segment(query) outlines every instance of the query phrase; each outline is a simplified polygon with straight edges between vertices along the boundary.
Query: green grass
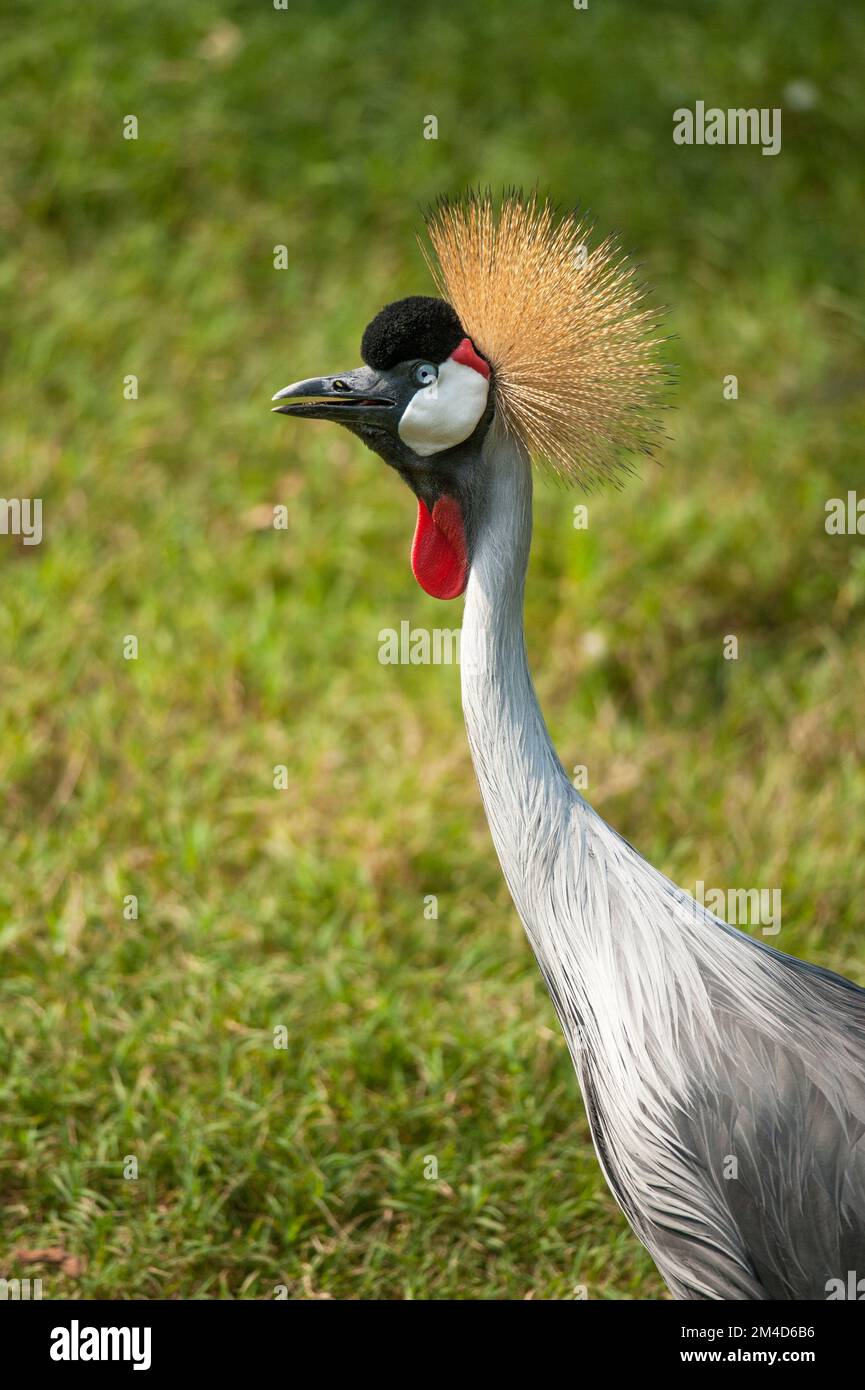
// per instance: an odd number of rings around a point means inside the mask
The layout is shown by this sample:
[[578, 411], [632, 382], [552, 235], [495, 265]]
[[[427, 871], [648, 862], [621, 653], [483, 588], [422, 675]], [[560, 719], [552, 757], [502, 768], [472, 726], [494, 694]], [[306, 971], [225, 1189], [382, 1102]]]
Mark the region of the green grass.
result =
[[[39, 1273], [15, 1252], [56, 1245], [80, 1258], [79, 1272], [42, 1268], [46, 1297], [208, 1297], [410, 1297], [659, 1298], [664, 1287], [603, 1186], [557, 1023], [499, 875], [464, 742], [455, 670], [379, 665], [380, 628], [460, 622], [416, 587], [407, 565], [413, 501], [395, 477], [346, 435], [270, 416], [269, 394], [299, 376], [356, 365], [361, 329], [385, 300], [430, 287], [415, 241], [419, 203], [472, 182], [537, 184], [623, 231], [668, 311], [680, 381], [663, 456], [626, 489], [591, 499], [589, 532], [573, 530], [571, 493], [540, 487], [526, 626], [539, 692], [565, 765], [587, 764], [592, 803], [676, 882], [783, 888], [784, 926], [772, 943], [864, 980], [861, 901], [865, 887], [865, 539], [825, 535], [824, 501], [863, 486], [862, 51], [865, 17], [844, 5], [596, 4], [578, 14], [563, 0], [392, 9], [369, 0], [337, 6], [152, 1], [93, 9], [61, 0], [46, 15], [33, 5], [8, 6], [0, 57], [5, 106], [0, 184], [3, 495], [44, 498], [42, 546], [0, 535], [0, 930], [2, 1276]], [[672, 110], [695, 102], [784, 107], [783, 152], [672, 145]], [[794, 111], [783, 93], [792, 81], [812, 84], [814, 104]], [[275, 502], [289, 505], [288, 530], [266, 524]], [[721, 659], [724, 635], [739, 636], [739, 661]], [[139, 140], [120, 138], [124, 115], [139, 116]], [[726, 374], [739, 376], [739, 401], [721, 399]], [[421, 139], [425, 115], [439, 116], [439, 140]], [[139, 376], [139, 400], [122, 399], [126, 374]], [[288, 765], [289, 788], [273, 790], [274, 765]], [[272, 269], [276, 244], [288, 246], [289, 269]], [[138, 636], [138, 660], [123, 660], [125, 635]], [[125, 895], [138, 895], [139, 919], [124, 920]], [[438, 920], [424, 919], [424, 895], [438, 895]], [[124, 1156], [138, 1158], [138, 1180], [123, 1179]]]

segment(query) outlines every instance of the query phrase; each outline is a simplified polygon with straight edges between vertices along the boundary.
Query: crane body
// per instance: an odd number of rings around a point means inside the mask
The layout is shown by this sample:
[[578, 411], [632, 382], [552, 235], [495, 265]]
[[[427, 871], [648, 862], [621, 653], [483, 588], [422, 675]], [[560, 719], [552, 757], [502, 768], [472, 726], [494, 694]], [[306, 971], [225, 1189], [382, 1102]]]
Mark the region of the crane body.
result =
[[463, 626], [462, 696], [470, 747], [490, 828], [506, 881], [549, 991], [577, 1071], [597, 1153], [609, 1187], [678, 1299], [825, 1299], [832, 1280], [865, 1269], [865, 993], [844, 979], [775, 951], [717, 918], [653, 868], [597, 815], [571, 784], [551, 745], [529, 675], [523, 633], [523, 587], [531, 533], [531, 471], [525, 452], [494, 427], [487, 438], [492, 503], [468, 581]]
[[601, 475], [607, 467], [606, 445], [625, 445], [655, 377], [643, 318], [627, 273], [611, 262], [606, 245], [587, 273], [569, 255], [583, 229], [569, 224], [557, 232], [548, 213], [510, 199], [496, 227], [487, 200], [446, 211], [431, 225], [450, 302], [416, 297], [388, 306], [370, 323], [361, 346], [366, 366], [338, 376], [301, 381], [276, 394], [280, 413], [340, 421], [404, 477], [419, 501], [411, 567], [426, 591], [444, 599], [465, 593], [461, 659], [462, 702], [470, 749], [494, 845], [510, 892], [549, 991], [579, 1078], [596, 1152], [612, 1192], [677, 1299], [818, 1300], [865, 1269], [865, 991], [837, 975], [778, 952], [722, 921], [658, 872], [600, 818], [573, 786], [555, 753], [538, 704], [526, 657], [522, 607], [532, 528], [532, 452], [561, 462], [576, 452]]

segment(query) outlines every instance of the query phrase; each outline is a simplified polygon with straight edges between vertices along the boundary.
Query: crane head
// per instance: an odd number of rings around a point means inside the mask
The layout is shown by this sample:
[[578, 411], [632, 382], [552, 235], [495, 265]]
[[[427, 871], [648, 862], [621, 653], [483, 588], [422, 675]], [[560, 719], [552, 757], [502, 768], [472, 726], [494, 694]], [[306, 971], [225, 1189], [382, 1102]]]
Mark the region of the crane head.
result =
[[414, 295], [384, 307], [368, 325], [360, 346], [365, 365], [336, 375], [306, 379], [284, 388], [273, 397], [276, 412], [294, 417], [331, 420], [346, 426], [404, 478], [418, 498], [418, 516], [412, 551], [412, 568], [423, 589], [439, 598], [454, 598], [464, 591], [468, 576], [471, 533], [471, 474], [493, 414], [492, 372], [489, 363], [479, 354], [451, 305], [446, 300]]
[[483, 523], [482, 485], [477, 471], [482, 445], [494, 414], [530, 457], [549, 464], [562, 478], [586, 486], [629, 469], [628, 456], [651, 453], [659, 426], [654, 417], [668, 376], [658, 356], [657, 311], [647, 307], [635, 271], [610, 237], [589, 249], [592, 227], [574, 213], [560, 214], [549, 201], [509, 191], [497, 208], [488, 192], [478, 192], [456, 201], [441, 200], [426, 218], [431, 250], [424, 252], [442, 298], [415, 296], [386, 306], [369, 325], [362, 340], [363, 367], [335, 376], [300, 381], [276, 394], [279, 413], [338, 421], [354, 432], [403, 476], [418, 497], [418, 521], [412, 553], [413, 571], [424, 589], [440, 598], [454, 597], [465, 589], [474, 539]]

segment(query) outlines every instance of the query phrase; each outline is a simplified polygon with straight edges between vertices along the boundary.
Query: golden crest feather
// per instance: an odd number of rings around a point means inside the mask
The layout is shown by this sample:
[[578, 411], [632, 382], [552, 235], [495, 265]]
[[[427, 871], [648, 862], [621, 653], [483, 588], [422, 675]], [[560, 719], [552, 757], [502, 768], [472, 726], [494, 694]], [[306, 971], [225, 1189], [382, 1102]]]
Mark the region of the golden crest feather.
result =
[[592, 225], [572, 214], [559, 215], [550, 201], [508, 192], [497, 207], [489, 193], [475, 193], [457, 201], [441, 200], [425, 219], [433, 253], [421, 245], [440, 294], [452, 304], [472, 341], [493, 366], [497, 404], [507, 428], [519, 435], [532, 457], [549, 462], [561, 476], [585, 483], [614, 475], [629, 467], [624, 453], [649, 452], [656, 425], [651, 412], [658, 407], [667, 372], [658, 355], [657, 311], [645, 306], [645, 296], [634, 269], [610, 237], [589, 248]]

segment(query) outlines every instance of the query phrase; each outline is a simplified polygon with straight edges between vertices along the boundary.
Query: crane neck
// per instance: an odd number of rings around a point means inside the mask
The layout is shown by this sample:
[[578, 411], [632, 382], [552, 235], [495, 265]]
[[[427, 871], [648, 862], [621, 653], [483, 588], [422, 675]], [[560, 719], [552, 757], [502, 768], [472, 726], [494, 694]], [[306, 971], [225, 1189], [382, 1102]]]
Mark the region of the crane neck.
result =
[[486, 438], [480, 461], [485, 509], [474, 548], [466, 597], [461, 646], [462, 703], [471, 752], [489, 824], [506, 879], [519, 908], [526, 876], [530, 869], [534, 880], [548, 859], [551, 872], [556, 826], [565, 822], [577, 797], [553, 749], [528, 668], [523, 625], [524, 588], [532, 534], [532, 480], [530, 460], [521, 445], [495, 420]]

